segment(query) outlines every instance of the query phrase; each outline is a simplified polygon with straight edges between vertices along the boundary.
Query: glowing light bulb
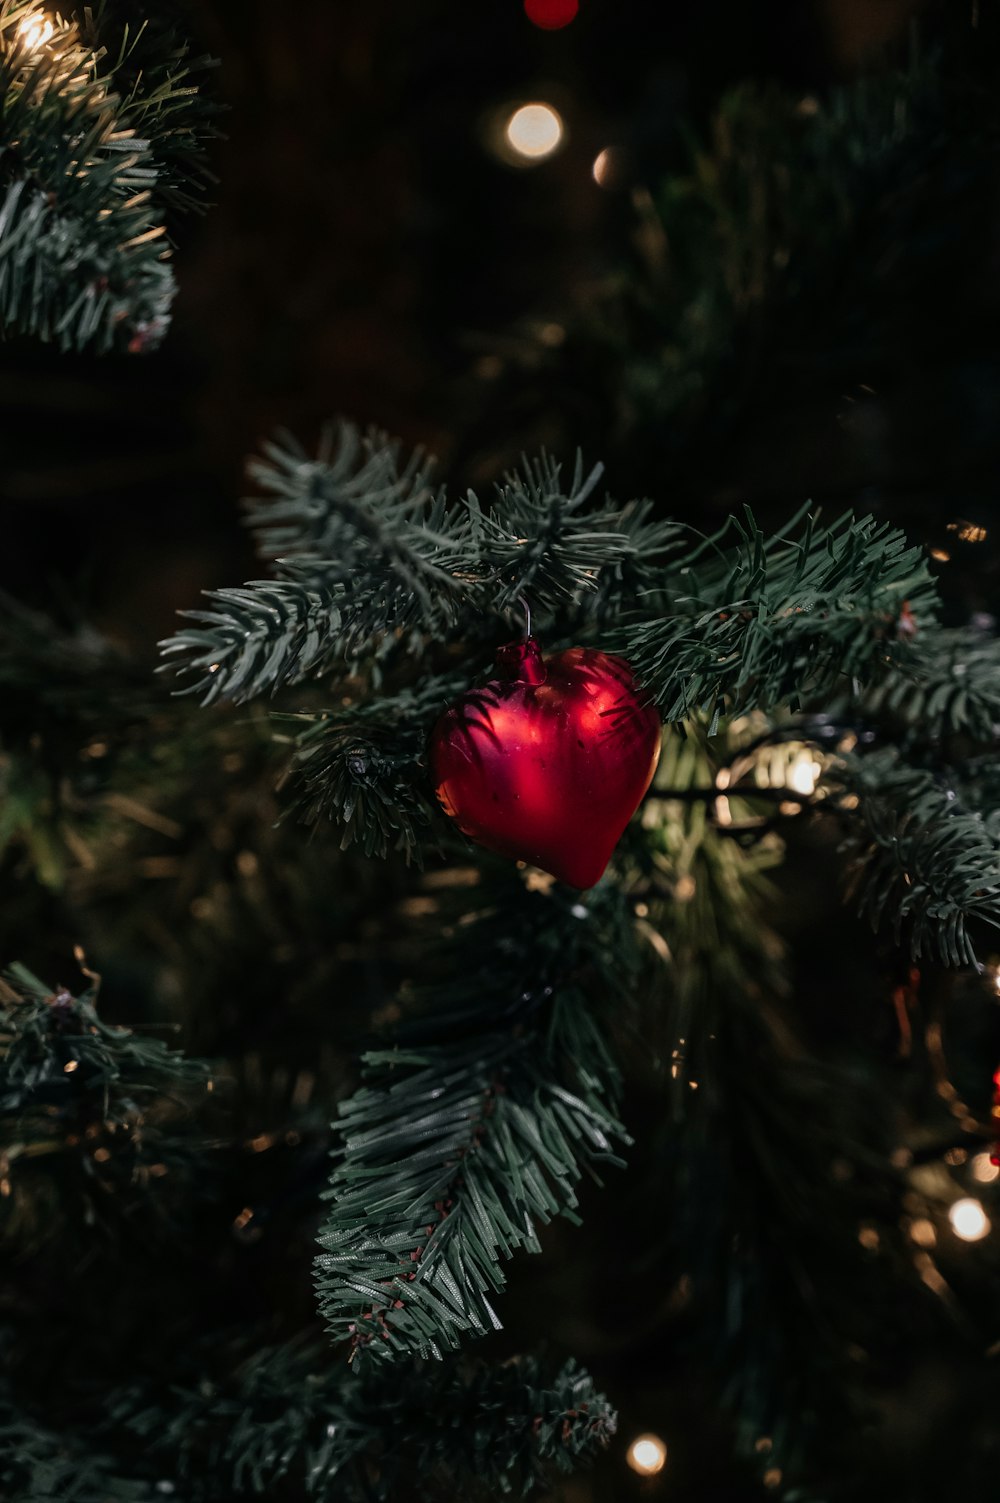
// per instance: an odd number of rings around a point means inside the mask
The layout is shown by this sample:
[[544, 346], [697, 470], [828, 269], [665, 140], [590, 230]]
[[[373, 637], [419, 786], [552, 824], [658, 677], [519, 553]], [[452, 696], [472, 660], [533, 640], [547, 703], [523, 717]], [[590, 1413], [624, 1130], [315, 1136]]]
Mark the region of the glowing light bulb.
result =
[[661, 1471], [666, 1462], [667, 1448], [661, 1437], [651, 1434], [645, 1434], [636, 1438], [629, 1447], [627, 1455], [628, 1465], [637, 1473], [644, 1476], [651, 1476]]
[[822, 770], [821, 764], [813, 759], [812, 754], [807, 752], [797, 756], [790, 766], [786, 776], [786, 786], [800, 794], [807, 797], [814, 793], [819, 775]]
[[604, 188], [610, 186], [610, 181], [613, 169], [613, 157], [610, 148], [604, 148], [599, 152], [592, 165], [592, 176], [598, 186]]
[[539, 162], [548, 158], [559, 148], [564, 136], [564, 128], [560, 115], [552, 106], [538, 101], [519, 106], [508, 119], [504, 133], [507, 144], [516, 155], [528, 162]]
[[927, 1218], [916, 1218], [910, 1222], [909, 1234], [913, 1242], [918, 1246], [924, 1248], [933, 1247], [937, 1240], [937, 1234], [933, 1223]]
[[953, 1203], [948, 1213], [950, 1223], [955, 1233], [960, 1239], [971, 1242], [980, 1240], [988, 1234], [991, 1228], [991, 1224], [980, 1202], [973, 1198], [963, 1198]]
[[25, 46], [33, 50], [37, 49], [49, 41], [55, 33], [55, 23], [49, 18], [43, 15], [36, 14], [26, 17], [17, 28], [17, 34], [23, 42]]
[[972, 1161], [971, 1168], [974, 1178], [981, 1183], [988, 1183], [994, 1181], [1000, 1174], [1000, 1167], [993, 1163], [989, 1153], [985, 1152], [976, 1155]]

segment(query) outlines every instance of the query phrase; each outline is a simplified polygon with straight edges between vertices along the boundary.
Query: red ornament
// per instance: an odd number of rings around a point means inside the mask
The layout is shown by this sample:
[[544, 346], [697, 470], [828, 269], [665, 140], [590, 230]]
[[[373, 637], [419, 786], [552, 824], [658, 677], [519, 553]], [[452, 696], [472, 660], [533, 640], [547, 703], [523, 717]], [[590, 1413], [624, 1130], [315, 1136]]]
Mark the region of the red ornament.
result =
[[549, 30], [561, 29], [572, 22], [576, 16], [579, 8], [578, 0], [524, 0], [524, 10], [529, 20], [539, 28]]
[[[1000, 1067], [998, 1067], [993, 1076], [994, 1089], [992, 1103], [991, 1114], [995, 1128], [1000, 1135]], [[993, 1165], [1000, 1166], [1000, 1138], [994, 1142], [990, 1158]]]
[[494, 679], [462, 696], [437, 722], [430, 741], [430, 759], [438, 797], [445, 811], [477, 844], [538, 866], [574, 887], [589, 888], [599, 880], [627, 824], [651, 782], [660, 751], [661, 722], [654, 708], [643, 700], [626, 660], [587, 648], [572, 648], [544, 659], [535, 639], [499, 648]]

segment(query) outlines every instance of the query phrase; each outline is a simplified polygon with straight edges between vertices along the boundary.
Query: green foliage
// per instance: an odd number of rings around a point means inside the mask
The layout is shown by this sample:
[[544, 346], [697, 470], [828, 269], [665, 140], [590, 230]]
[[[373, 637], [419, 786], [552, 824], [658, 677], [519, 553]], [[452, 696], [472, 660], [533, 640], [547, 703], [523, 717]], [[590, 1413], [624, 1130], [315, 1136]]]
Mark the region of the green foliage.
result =
[[[975, 962], [970, 926], [998, 922], [998, 760], [964, 753], [995, 738], [999, 652], [992, 639], [936, 627], [936, 596], [917, 550], [872, 520], [797, 518], [769, 539], [750, 516], [693, 547], [647, 503], [597, 502], [598, 470], [563, 479], [547, 459], [508, 478], [492, 504], [447, 501], [422, 457], [344, 425], [312, 458], [287, 438], [267, 449], [249, 519], [277, 577], [218, 593], [165, 648], [205, 700], [240, 699], [334, 678], [333, 708], [298, 716], [299, 805], [310, 822], [330, 815], [365, 855], [420, 857], [434, 835], [423, 752], [438, 710], [482, 668], [505, 613], [527, 599], [551, 641], [622, 641], [680, 736], [669, 736], [655, 795], [624, 841], [611, 879], [585, 898], [514, 875], [433, 922], [446, 941], [396, 1007], [415, 1012], [390, 1046], [366, 1054], [367, 1082], [345, 1103], [316, 1280], [328, 1326], [352, 1348], [353, 1366], [288, 1346], [229, 1363], [217, 1347], [202, 1367], [185, 1355], [152, 1384], [110, 1394], [108, 1425], [54, 1436], [21, 1413], [0, 1409], [0, 1482], [28, 1497], [137, 1500], [175, 1485], [191, 1503], [290, 1494], [344, 1500], [525, 1494], [592, 1455], [614, 1430], [608, 1404], [572, 1364], [550, 1374], [530, 1359], [487, 1370], [421, 1360], [495, 1327], [505, 1261], [557, 1214], [575, 1220], [578, 1183], [624, 1143], [608, 1020], [634, 1002], [642, 962], [658, 961], [655, 1020], [635, 1044], [670, 1117], [654, 1146], [656, 1195], [669, 1191], [670, 1216], [641, 1215], [643, 1255], [615, 1221], [613, 1258], [635, 1268], [643, 1322], [677, 1305], [697, 1363], [711, 1346], [746, 1450], [781, 1463], [788, 1497], [802, 1431], [833, 1448], [853, 1420], [859, 1353], [897, 1357], [892, 1300], [878, 1318], [864, 1216], [877, 1209], [886, 1253], [913, 1206], [883, 1183], [900, 1124], [883, 1140], [862, 1079], [803, 1042], [808, 1007], [792, 1003], [766, 872], [782, 853], [769, 829], [789, 790], [718, 782], [721, 717], [755, 711], [764, 743], [820, 727], [786, 722], [788, 708], [841, 696], [864, 739], [888, 727], [898, 745], [830, 756], [822, 806], [844, 818], [861, 908], [951, 964]], [[774, 305], [795, 300], [836, 261], [858, 212], [855, 198], [829, 189], [886, 166], [907, 130], [898, 97], [861, 89], [806, 108], [760, 90], [725, 101], [714, 149], [664, 195], [672, 267], [666, 358], [655, 373], [659, 416], [705, 390]], [[97, 1021], [92, 1004], [18, 973], [1, 1001], [0, 1138], [18, 1216], [18, 1175], [34, 1172], [33, 1206], [49, 1213], [41, 1183], [59, 1166], [150, 1219], [156, 1167], [192, 1186], [198, 1172], [173, 1107], [205, 1083], [205, 1068]], [[184, 845], [185, 823], [159, 820], [177, 846], [178, 911], [212, 915], [205, 941], [149, 923], [196, 970], [214, 948], [288, 967], [288, 995], [342, 956], [331, 934], [297, 927], [331, 871], [302, 859], [299, 885], [277, 881], [261, 831], [275, 811], [248, 774], [242, 818], [205, 817], [202, 844]], [[0, 686], [20, 697], [5, 732], [0, 831], [31, 832], [67, 765], [64, 748], [132, 725], [142, 691], [115, 698], [119, 667], [101, 652], [50, 650], [44, 627], [0, 644]], [[113, 77], [145, 130], [162, 205], [183, 200], [195, 140], [180, 96], [141, 85], [140, 38], [130, 38]], [[166, 763], [150, 761], [145, 778], [178, 802], [219, 798], [206, 764], [241, 759], [231, 748], [191, 759], [178, 722]], [[379, 944], [399, 915], [357, 947], [384, 983]], [[100, 336], [92, 320], [59, 324], [67, 341]], [[244, 906], [229, 860], [258, 894]], [[333, 869], [346, 890], [359, 867]]]
[[212, 608], [184, 613], [200, 625], [187, 628], [163, 644], [166, 655], [180, 658], [183, 673], [197, 676], [192, 687], [207, 704], [223, 697], [241, 701], [312, 675], [319, 676], [383, 645], [387, 634], [408, 628], [439, 633], [453, 620], [461, 585], [441, 563], [450, 548], [454, 521], [445, 514], [443, 495], [428, 485], [429, 467], [418, 454], [400, 466], [399, 445], [374, 432], [365, 439], [350, 424], [325, 433], [314, 461], [288, 436], [265, 447], [265, 458], [250, 469], [268, 495], [247, 503], [262, 552], [277, 554], [279, 579], [211, 593]]
[[[602, 569], [630, 552], [636, 557], [634, 543], [620, 528], [620, 514], [613, 506], [587, 507], [604, 469], [598, 465], [585, 477], [579, 455], [572, 481], [565, 494], [560, 483], [560, 467], [546, 456], [532, 464], [525, 459], [520, 473], [511, 474], [499, 488], [495, 505], [483, 508], [473, 494], [468, 495], [469, 529], [464, 542], [469, 562], [459, 553], [452, 567], [471, 569], [485, 587], [481, 609], [494, 599], [496, 608], [507, 609], [527, 599], [533, 608], [559, 609], [587, 597]], [[671, 536], [669, 531], [660, 535], [660, 545]], [[648, 552], [656, 554], [656, 541]]]
[[3, 1183], [0, 1218], [6, 1236], [24, 1247], [55, 1236], [68, 1218], [80, 1225], [101, 1223], [116, 1205], [143, 1202], [151, 1217], [178, 1177], [185, 1183], [204, 1158], [192, 1127], [192, 1106], [212, 1083], [208, 1065], [167, 1048], [162, 1042], [104, 1022], [95, 1011], [93, 989], [77, 999], [61, 986], [52, 992], [22, 967], [15, 966], [0, 984], [0, 1166]]
[[1000, 928], [1000, 841], [978, 810], [968, 811], [962, 805], [947, 769], [932, 770], [907, 765], [894, 747], [861, 757], [845, 757], [833, 775], [858, 797], [862, 828], [849, 836], [845, 846], [851, 857], [851, 888], [862, 912], [868, 915], [873, 927], [890, 924], [898, 944], [904, 924], [908, 927], [913, 955], [933, 954], [949, 965], [977, 965], [976, 954], [966, 926], [976, 920]]
[[155, 704], [146, 670], [121, 654], [95, 632], [81, 625], [67, 632], [49, 618], [21, 607], [0, 592], [0, 696], [4, 708], [0, 728], [0, 856], [13, 845], [26, 854], [32, 870], [46, 886], [59, 886], [79, 849], [78, 830], [91, 824], [100, 798], [117, 770], [117, 754], [140, 726], [148, 728]]
[[[207, 700], [247, 697], [310, 677], [341, 676], [343, 708], [305, 716], [295, 755], [300, 806], [309, 822], [330, 815], [342, 824], [342, 842], [382, 856], [395, 848], [418, 862], [433, 819], [423, 754], [433, 721], [463, 684], [462, 674], [435, 673], [436, 635], [463, 637], [475, 671], [483, 665], [483, 641], [499, 612], [521, 598], [538, 605], [554, 633], [585, 640], [600, 630], [623, 640], [633, 664], [671, 722], [759, 709], [772, 714], [850, 685], [897, 698], [900, 682], [925, 684], [925, 708], [943, 706], [950, 651], [935, 628], [936, 594], [920, 552], [883, 524], [845, 517], [826, 525], [802, 512], [780, 536], [766, 538], [750, 514], [687, 550], [679, 549], [677, 528], [653, 521], [648, 503], [595, 509], [590, 500], [599, 472], [585, 479], [580, 464], [565, 494], [556, 467], [546, 461], [507, 481], [493, 507], [449, 507], [419, 456], [402, 463], [397, 445], [344, 425], [312, 461], [290, 441], [271, 449], [256, 473], [269, 495], [250, 504], [252, 521], [267, 552], [282, 551], [281, 578], [215, 594], [211, 610], [191, 613], [199, 623], [163, 644]], [[970, 715], [981, 728], [991, 709], [987, 650], [976, 654]], [[918, 643], [907, 640], [906, 612], [921, 622]], [[363, 660], [379, 671], [344, 679]], [[951, 719], [971, 699], [947, 698]]]
[[431, 676], [426, 682], [370, 702], [340, 713], [297, 717], [307, 727], [298, 734], [294, 763], [299, 794], [297, 806], [308, 824], [329, 817], [342, 825], [341, 849], [359, 843], [367, 856], [385, 857], [392, 848], [402, 851], [408, 860], [422, 861], [422, 844], [432, 813], [425, 760], [428, 726], [465, 685], [460, 677]]
[[900, 671], [868, 686], [861, 702], [865, 714], [885, 718], [899, 730], [914, 732], [922, 742], [939, 743], [958, 734], [986, 744], [992, 741], [1000, 718], [1000, 646], [994, 636], [974, 628], [940, 628], [919, 626], [910, 663], [904, 659], [899, 666]]
[[823, 527], [814, 516], [800, 513], [781, 536], [766, 538], [748, 511], [743, 522], [735, 518], [665, 575], [659, 618], [637, 624], [629, 633], [629, 656], [639, 676], [652, 689], [667, 721], [680, 722], [699, 710], [713, 717], [757, 708], [770, 712], [831, 691], [843, 678], [874, 679], [903, 656], [897, 626], [905, 602], [932, 620], [936, 605], [933, 584], [919, 548], [907, 547], [903, 534], [873, 520], [845, 516]]
[[[299, 806], [310, 823], [329, 815], [342, 824], [342, 843], [382, 856], [395, 848], [419, 863], [435, 819], [424, 763], [427, 738], [438, 713], [483, 664], [485, 640], [499, 613], [521, 599], [537, 603], [553, 634], [586, 640], [599, 630], [622, 642], [635, 668], [669, 720], [679, 725], [704, 713], [713, 732], [722, 717], [757, 711], [772, 717], [837, 695], [851, 711], [906, 726], [920, 794], [903, 813], [898, 800], [914, 788], [879, 788], [886, 764], [867, 760], [849, 784], [859, 797], [854, 871], [864, 912], [897, 928], [906, 915], [917, 951], [928, 945], [952, 964], [974, 958], [965, 922], [993, 913], [993, 841], [973, 812], [967, 825], [941, 818], [917, 748], [957, 734], [988, 740], [1000, 705], [997, 644], [980, 633], [938, 628], [936, 591], [920, 551], [884, 523], [844, 516], [826, 525], [804, 510], [778, 536], [766, 537], [750, 513], [684, 550], [675, 527], [653, 521], [647, 502], [619, 508], [591, 503], [599, 471], [585, 478], [580, 464], [564, 493], [557, 467], [545, 461], [506, 481], [493, 507], [449, 506], [419, 455], [403, 463], [397, 445], [344, 425], [312, 461], [290, 441], [271, 449], [256, 473], [269, 495], [251, 504], [251, 521], [268, 553], [282, 549], [281, 580], [218, 593], [200, 622], [164, 644], [207, 698], [241, 698], [303, 679], [340, 673], [343, 707], [304, 715], [293, 761], [299, 780]], [[436, 634], [462, 642], [473, 663], [469, 674], [435, 672]], [[343, 677], [363, 659], [376, 671]], [[464, 1096], [468, 1116], [480, 1088]]]
[[321, 1235], [316, 1277], [321, 1309], [334, 1336], [350, 1336], [355, 1357], [394, 1358], [403, 1353], [438, 1354], [468, 1332], [482, 1334], [501, 1325], [491, 1299], [505, 1285], [501, 1262], [522, 1247], [538, 1251], [537, 1226], [557, 1214], [573, 1216], [579, 1175], [615, 1158], [611, 1144], [626, 1137], [613, 1112], [618, 1078], [606, 1049], [599, 1017], [635, 965], [629, 913], [613, 891], [576, 903], [570, 895], [528, 893], [509, 883], [503, 901], [462, 926], [460, 942], [448, 951], [450, 979], [433, 990], [434, 1013], [404, 1029], [395, 1046], [365, 1055], [368, 1083], [342, 1106], [339, 1130], [343, 1145], [328, 1193], [332, 1204]]
[[205, 170], [199, 165], [207, 124], [194, 81], [202, 68], [158, 26], [156, 60], [148, 52], [151, 38], [114, 19], [113, 8], [88, 11], [82, 33], [73, 21], [51, 16], [39, 0], [2, 0], [0, 7], [0, 321], [6, 331], [28, 333], [68, 349], [125, 347], [135, 352], [156, 346], [167, 329], [175, 287], [163, 217], [165, 208], [188, 206]]
[[215, 592], [213, 609], [186, 613], [203, 624], [180, 632], [163, 645], [208, 703], [222, 697], [240, 699], [345, 668], [366, 652], [384, 650], [409, 628], [423, 649], [436, 630], [462, 626], [478, 641], [483, 623], [521, 599], [585, 633], [589, 615], [631, 618], [629, 656], [671, 721], [681, 721], [704, 707], [714, 714], [754, 707], [774, 709], [833, 688], [844, 676], [871, 679], [906, 656], [898, 625], [905, 604], [929, 625], [936, 610], [935, 590], [919, 551], [883, 524], [845, 517], [825, 526], [801, 512], [782, 535], [767, 539], [750, 514], [678, 557], [676, 527], [651, 521], [648, 503], [596, 510], [585, 508], [599, 471], [584, 480], [579, 465], [568, 495], [561, 493], [558, 468], [545, 461], [502, 486], [495, 507], [448, 508], [415, 462], [399, 471], [397, 448], [377, 435], [362, 446], [355, 430], [343, 427], [340, 449], [313, 462], [294, 449], [271, 450], [271, 463], [257, 473], [281, 501], [253, 506], [269, 547], [287, 547], [282, 579]]
[[153, 1503], [159, 1495], [151, 1483], [120, 1474], [110, 1458], [92, 1450], [83, 1438], [54, 1432], [19, 1410], [10, 1398], [0, 1398], [0, 1487], [5, 1498], [33, 1503]]
[[189, 44], [178, 35], [178, 19], [184, 9], [172, 0], [153, 8], [127, 0], [98, 0], [97, 5], [84, 7], [80, 16], [81, 38], [96, 56], [98, 66], [103, 75], [112, 74], [115, 89], [128, 113], [130, 127], [147, 140], [156, 164], [156, 198], [171, 212], [203, 212], [206, 206], [204, 194], [217, 181], [207, 161], [207, 149], [218, 134], [216, 122], [222, 107], [202, 91], [205, 75], [217, 66], [215, 58], [191, 56]]
[[147, 672], [83, 622], [68, 630], [61, 629], [51, 617], [26, 608], [0, 590], [0, 692], [3, 696], [5, 741], [12, 746], [55, 735], [69, 726], [78, 744], [83, 738], [116, 731], [149, 713], [153, 700]]
[[601, 470], [584, 477], [579, 460], [567, 491], [563, 491], [558, 464], [545, 459], [506, 479], [493, 507], [484, 507], [471, 492], [463, 504], [448, 504], [444, 491], [430, 489], [428, 466], [419, 454], [401, 465], [398, 445], [377, 432], [363, 440], [353, 426], [344, 422], [325, 436], [314, 461], [291, 439], [270, 445], [251, 471], [268, 495], [247, 503], [264, 552], [280, 551], [278, 578], [210, 593], [211, 608], [184, 613], [197, 623], [163, 643], [164, 655], [194, 680], [189, 687], [208, 703], [224, 698], [240, 701], [313, 677], [322, 677], [389, 653], [401, 638], [409, 654], [426, 652], [445, 634], [483, 635], [484, 621], [497, 630], [499, 615], [523, 598], [536, 610], [600, 610], [614, 585], [622, 595], [650, 582], [658, 560], [672, 545], [677, 528], [652, 519], [648, 503], [599, 507], [589, 504]]
[[278, 581], [250, 581], [246, 586], [211, 592], [212, 609], [185, 611], [186, 617], [203, 625], [186, 628], [164, 644], [165, 654], [191, 654], [180, 671], [199, 675], [192, 689], [201, 694], [204, 705], [225, 697], [240, 702], [283, 684], [296, 683], [311, 672], [321, 672], [331, 659], [341, 660], [342, 633], [349, 632], [338, 591], [312, 585], [303, 580], [287, 577]]
[[[691, 140], [688, 169], [663, 180], [644, 203], [639, 248], [644, 266], [626, 285], [623, 297], [635, 307], [617, 309], [617, 317], [645, 314], [645, 330], [638, 333], [624, 372], [628, 401], [664, 426], [705, 395], [724, 372], [739, 384], [739, 360], [764, 320], [780, 309], [830, 295], [842, 271], [848, 245], [867, 202], [912, 131], [914, 113], [933, 91], [931, 71], [919, 69], [857, 80], [817, 97], [802, 98], [765, 83], [740, 84], [721, 98], [706, 140]], [[604, 310], [611, 327], [615, 313]]]
[[558, 1368], [527, 1356], [496, 1367], [401, 1363], [392, 1372], [357, 1376], [314, 1349], [293, 1346], [260, 1351], [225, 1377], [158, 1393], [115, 1395], [111, 1405], [114, 1421], [140, 1437], [155, 1466], [175, 1472], [183, 1496], [193, 1503], [211, 1503], [225, 1495], [271, 1498], [283, 1483], [322, 1503], [378, 1503], [405, 1494], [418, 1499], [525, 1497], [561, 1473], [570, 1473], [598, 1454], [615, 1432], [615, 1415], [586, 1372], [571, 1361]]
[[[971, 171], [989, 178], [996, 114], [993, 90], [969, 84], [942, 86], [940, 60], [931, 51], [901, 67], [887, 67], [807, 95], [760, 79], [739, 82], [720, 96], [704, 129], [689, 128], [683, 160], [634, 189], [635, 215], [632, 249], [569, 313], [559, 308], [567, 336], [557, 349], [545, 344], [545, 319], [536, 319], [494, 352], [506, 367], [502, 380], [492, 379], [480, 402], [536, 411], [567, 387], [574, 392], [573, 414], [585, 411], [644, 473], [669, 463], [672, 481], [696, 498], [719, 454], [731, 454], [754, 415], [785, 399], [790, 383], [815, 382], [828, 392], [831, 379], [853, 385], [892, 341], [905, 346], [918, 337], [914, 303], [932, 320], [931, 299], [918, 292], [953, 276], [955, 247], [974, 234], [979, 218], [958, 222], [980, 195], [963, 200]], [[951, 195], [939, 211], [955, 215], [945, 231], [928, 232], [928, 182]], [[954, 141], [960, 141], [961, 166], [947, 160]], [[945, 162], [947, 190], [936, 177]]]
[[[685, 739], [667, 737], [643, 834], [650, 869], [641, 891], [648, 913], [641, 927], [662, 950], [663, 980], [647, 1035], [676, 1042], [670, 1056], [670, 1117], [646, 1144], [648, 1181], [670, 1205], [670, 1220], [651, 1218], [639, 1266], [677, 1294], [662, 1313], [657, 1339], [683, 1362], [710, 1354], [742, 1454], [762, 1471], [777, 1469], [798, 1483], [805, 1458], [833, 1454], [864, 1411], [864, 1374], [851, 1352], [877, 1328], [894, 1341], [915, 1280], [905, 1243], [890, 1284], [900, 1309], [885, 1294], [886, 1263], [876, 1266], [858, 1242], [858, 1226], [871, 1216], [882, 1228], [886, 1258], [899, 1226], [901, 1186], [888, 1161], [888, 1102], [871, 1085], [865, 1071], [814, 1050], [809, 1035], [813, 999], [794, 987], [793, 959], [780, 932], [784, 843], [764, 814], [751, 779], [739, 780], [754, 747], [760, 756], [779, 750], [753, 734], [768, 722], [758, 715], [708, 741], [698, 726]], [[720, 770], [727, 771], [726, 823], [713, 819], [711, 799], [687, 796], [715, 787]]]
[[374, 429], [363, 436], [352, 424], [328, 425], [321, 436], [315, 460], [290, 434], [283, 433], [263, 447], [263, 457], [251, 461], [247, 471], [265, 494], [247, 500], [248, 521], [255, 533], [260, 556], [269, 560], [295, 559], [316, 565], [330, 580], [349, 585], [357, 568], [380, 569], [383, 583], [392, 593], [397, 572], [405, 582], [410, 570], [436, 577], [433, 563], [434, 533], [422, 525], [441, 493], [431, 485], [432, 463], [418, 450], [404, 460], [399, 442]]

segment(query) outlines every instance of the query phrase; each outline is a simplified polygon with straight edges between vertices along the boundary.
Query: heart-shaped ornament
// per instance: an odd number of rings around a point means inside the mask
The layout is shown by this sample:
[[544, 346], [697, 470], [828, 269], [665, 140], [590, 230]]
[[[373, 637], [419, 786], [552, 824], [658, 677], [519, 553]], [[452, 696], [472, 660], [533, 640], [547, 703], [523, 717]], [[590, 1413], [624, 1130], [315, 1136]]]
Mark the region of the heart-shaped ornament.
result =
[[430, 740], [430, 761], [438, 797], [446, 813], [476, 842], [503, 855], [536, 865], [574, 887], [588, 888], [599, 880], [625, 828], [651, 782], [660, 751], [661, 725], [658, 714], [643, 696], [625, 659], [592, 649], [574, 648], [543, 658], [536, 640], [530, 638], [498, 650], [495, 678], [465, 694], [439, 718]]

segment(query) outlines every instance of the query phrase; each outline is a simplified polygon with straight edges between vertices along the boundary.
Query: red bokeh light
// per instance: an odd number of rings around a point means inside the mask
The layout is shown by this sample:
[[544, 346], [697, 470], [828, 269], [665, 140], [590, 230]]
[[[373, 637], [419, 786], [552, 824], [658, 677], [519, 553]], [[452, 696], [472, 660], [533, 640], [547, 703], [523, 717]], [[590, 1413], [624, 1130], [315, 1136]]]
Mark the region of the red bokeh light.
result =
[[578, 13], [579, 0], [524, 0], [524, 10], [529, 20], [540, 29], [555, 30], [560, 29], [570, 24]]

